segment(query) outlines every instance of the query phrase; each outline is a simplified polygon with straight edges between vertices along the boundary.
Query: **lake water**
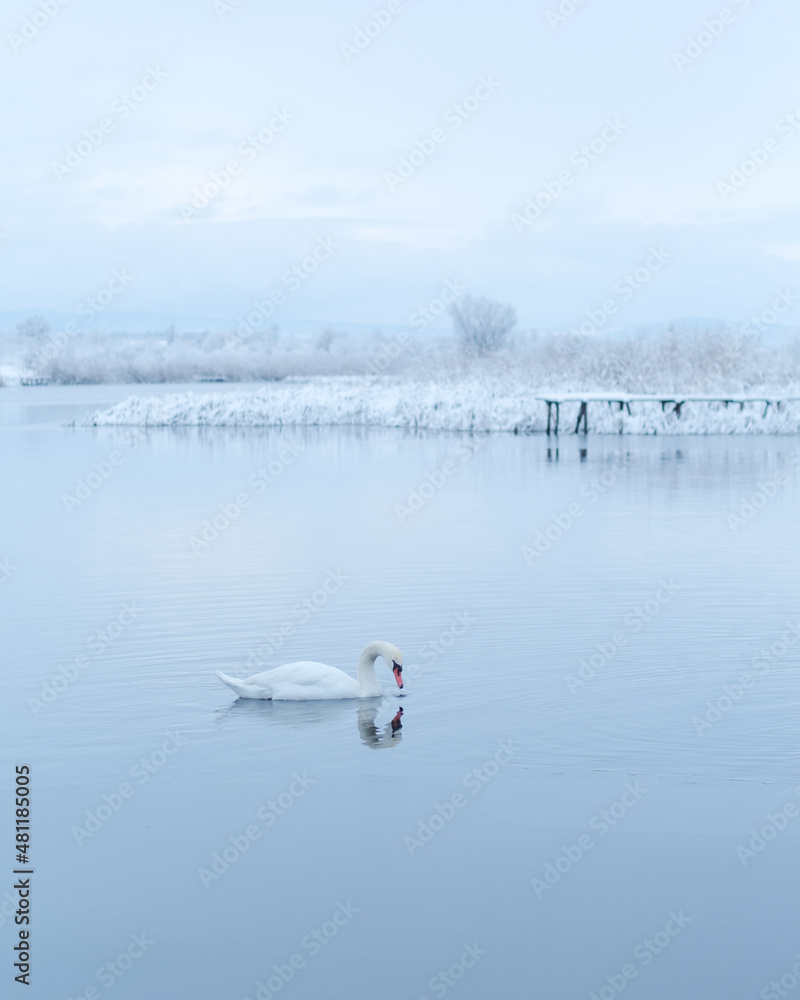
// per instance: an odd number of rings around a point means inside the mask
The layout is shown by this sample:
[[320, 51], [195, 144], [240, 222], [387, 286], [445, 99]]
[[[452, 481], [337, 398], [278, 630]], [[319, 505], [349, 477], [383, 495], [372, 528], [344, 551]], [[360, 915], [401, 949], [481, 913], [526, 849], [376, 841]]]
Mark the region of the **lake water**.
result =
[[[571, 998], [758, 998], [773, 980], [800, 996], [794, 965], [799, 949], [800, 628], [797, 438], [476, 437], [330, 428], [266, 430], [84, 428], [79, 418], [136, 390], [115, 386], [0, 389], [3, 519], [0, 567], [4, 829], [12, 832], [13, 765], [28, 764], [32, 775], [32, 998], [261, 998]], [[359, 651], [371, 639], [388, 639], [404, 652], [406, 685], [402, 697], [382, 663], [383, 701], [299, 704], [237, 701], [213, 670], [244, 676], [297, 658], [323, 660], [354, 674]], [[17, 937], [10, 906], [14, 861], [11, 836], [6, 838], [0, 931], [6, 957]]]

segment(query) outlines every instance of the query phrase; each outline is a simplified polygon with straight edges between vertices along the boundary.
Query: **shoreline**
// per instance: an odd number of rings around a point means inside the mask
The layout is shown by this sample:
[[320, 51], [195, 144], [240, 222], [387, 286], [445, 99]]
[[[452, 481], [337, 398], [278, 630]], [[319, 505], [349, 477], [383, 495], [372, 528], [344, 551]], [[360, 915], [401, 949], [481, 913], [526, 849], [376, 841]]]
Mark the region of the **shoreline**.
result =
[[197, 426], [210, 427], [353, 426], [478, 433], [542, 434], [703, 435], [794, 435], [800, 433], [800, 392], [792, 386], [750, 394], [734, 392], [700, 396], [690, 392], [626, 393], [614, 390], [560, 391], [529, 387], [503, 379], [455, 379], [444, 382], [426, 382], [395, 377], [360, 378], [328, 376], [270, 383], [260, 388], [222, 393], [187, 391], [158, 396], [132, 395], [113, 406], [88, 413], [81, 423], [85, 426]]

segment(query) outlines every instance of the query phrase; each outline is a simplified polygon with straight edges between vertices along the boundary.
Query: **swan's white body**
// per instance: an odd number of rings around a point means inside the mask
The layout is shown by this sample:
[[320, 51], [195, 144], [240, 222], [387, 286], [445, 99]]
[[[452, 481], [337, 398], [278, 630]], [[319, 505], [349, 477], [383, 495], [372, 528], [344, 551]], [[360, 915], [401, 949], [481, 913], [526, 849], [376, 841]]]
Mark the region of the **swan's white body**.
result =
[[287, 664], [240, 680], [216, 671], [217, 676], [241, 698], [290, 701], [349, 699], [380, 697], [383, 689], [375, 675], [375, 661], [380, 655], [393, 670], [398, 686], [402, 689], [402, 655], [397, 647], [385, 642], [376, 641], [367, 645], [361, 653], [358, 663], [358, 680], [353, 678], [338, 668], [314, 661], [301, 661]]

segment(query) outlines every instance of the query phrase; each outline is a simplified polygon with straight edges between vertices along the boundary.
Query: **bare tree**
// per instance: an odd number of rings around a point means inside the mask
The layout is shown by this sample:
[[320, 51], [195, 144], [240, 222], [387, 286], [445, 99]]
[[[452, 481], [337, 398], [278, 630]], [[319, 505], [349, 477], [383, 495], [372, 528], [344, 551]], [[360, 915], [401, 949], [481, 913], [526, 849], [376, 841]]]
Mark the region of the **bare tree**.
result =
[[324, 351], [329, 353], [332, 345], [336, 339], [337, 335], [330, 327], [325, 327], [318, 335], [315, 341], [314, 346], [317, 351]]
[[483, 355], [497, 351], [506, 345], [509, 334], [518, 320], [515, 307], [483, 298], [474, 298], [470, 296], [463, 296], [451, 305], [450, 312], [455, 328], [463, 347], [468, 351]]
[[19, 322], [16, 326], [16, 334], [21, 337], [37, 343], [42, 342], [51, 331], [51, 326], [43, 316], [31, 316]]

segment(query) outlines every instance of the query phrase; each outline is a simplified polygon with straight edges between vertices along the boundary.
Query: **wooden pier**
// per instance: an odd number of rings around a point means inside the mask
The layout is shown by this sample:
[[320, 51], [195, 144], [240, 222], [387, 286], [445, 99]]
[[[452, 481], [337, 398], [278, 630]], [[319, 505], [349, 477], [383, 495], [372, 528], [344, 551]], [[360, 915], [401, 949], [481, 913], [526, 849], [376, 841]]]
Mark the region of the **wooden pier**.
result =
[[624, 409], [631, 415], [631, 403], [657, 403], [661, 405], [662, 412], [666, 412], [668, 405], [679, 420], [684, 404], [694, 402], [723, 403], [727, 409], [730, 405], [739, 405], [741, 411], [747, 403], [764, 403], [762, 418], [766, 417], [768, 411], [772, 405], [779, 411], [784, 404], [800, 402], [800, 397], [785, 397], [781, 398], [752, 396], [696, 396], [613, 394], [554, 394], [533, 396], [536, 401], [547, 403], [547, 435], [559, 433], [560, 406], [565, 403], [576, 403], [580, 405], [574, 433], [579, 433], [583, 423], [583, 432], [588, 434], [588, 403], [605, 403], [610, 407], [617, 406], [620, 412]]

